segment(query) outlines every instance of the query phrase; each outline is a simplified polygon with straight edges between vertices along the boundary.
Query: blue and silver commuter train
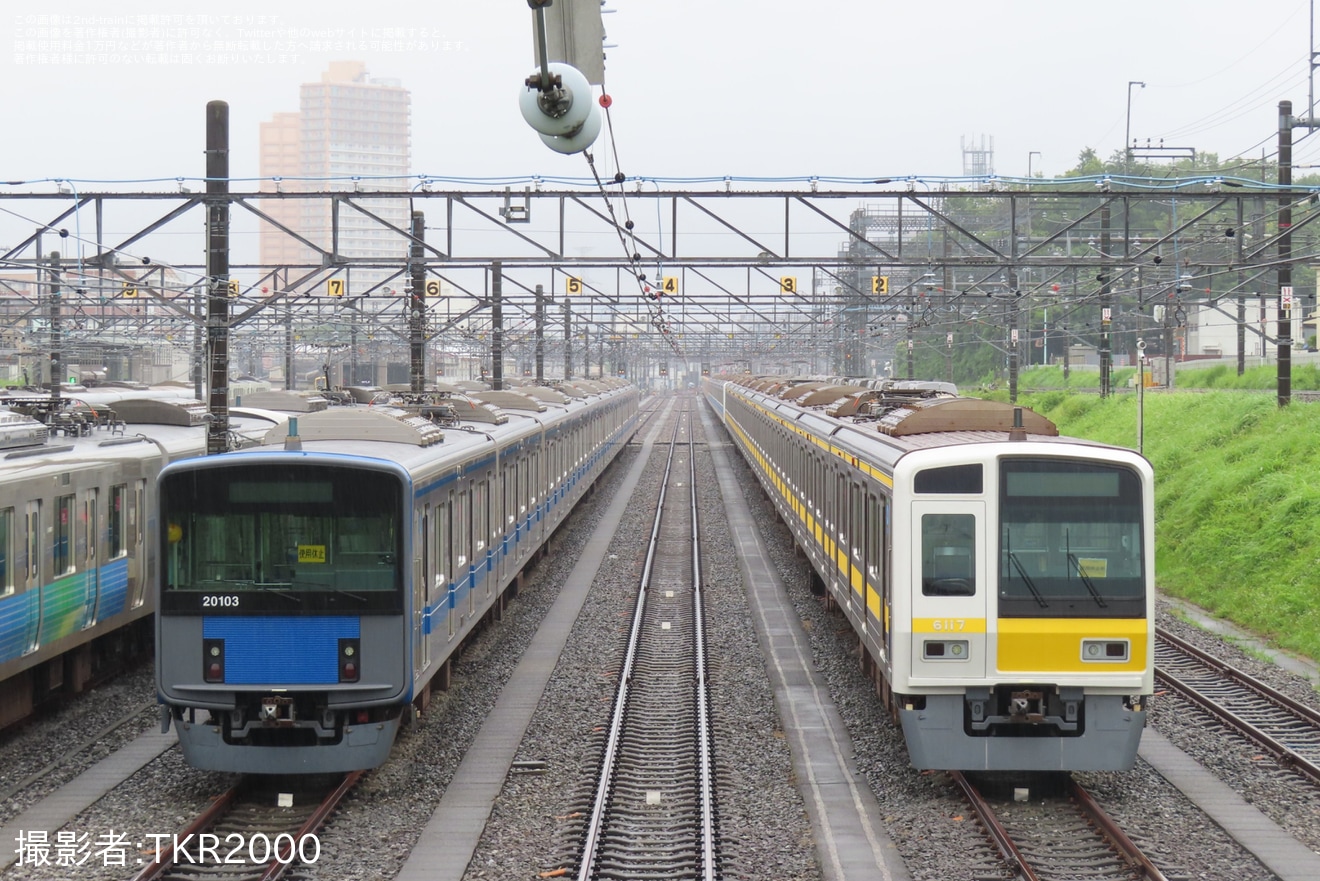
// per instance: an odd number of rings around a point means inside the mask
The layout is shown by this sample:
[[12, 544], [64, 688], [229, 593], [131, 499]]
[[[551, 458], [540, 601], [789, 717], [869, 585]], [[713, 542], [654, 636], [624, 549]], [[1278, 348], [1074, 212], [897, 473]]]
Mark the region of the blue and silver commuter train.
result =
[[161, 473], [159, 539], [165, 551], [157, 577], [157, 680], [166, 726], [174, 724], [187, 761], [200, 769], [262, 773], [318, 773], [375, 767], [386, 760], [398, 729], [449, 675], [449, 660], [478, 623], [498, 612], [512, 584], [634, 433], [638, 420], [639, 392], [619, 379], [490, 393], [475, 400], [456, 395], [409, 410], [386, 406], [334, 408], [294, 419], [271, 430], [262, 446], [173, 464]]
[[1154, 601], [1153, 476], [1147, 460], [1130, 450], [1062, 437], [1048, 420], [1022, 408], [956, 396], [936, 386], [744, 376], [703, 380], [704, 393], [811, 562], [825, 594], [843, 611], [862, 644], [863, 662], [904, 733], [913, 765], [923, 769], [990, 770], [1120, 770], [1133, 765], [1154, 684]]

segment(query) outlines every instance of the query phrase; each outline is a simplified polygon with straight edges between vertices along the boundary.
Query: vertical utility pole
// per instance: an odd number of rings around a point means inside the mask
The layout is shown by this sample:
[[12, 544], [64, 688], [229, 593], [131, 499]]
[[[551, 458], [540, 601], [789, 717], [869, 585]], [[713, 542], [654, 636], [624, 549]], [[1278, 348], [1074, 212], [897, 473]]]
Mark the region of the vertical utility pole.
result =
[[213, 101], [207, 103], [206, 135], [208, 308], [206, 321], [209, 376], [209, 411], [211, 418], [207, 431], [207, 455], [228, 451], [228, 413], [229, 269], [229, 108], [225, 101]]
[[535, 377], [538, 384], [544, 383], [544, 324], [545, 320], [544, 303], [544, 293], [542, 284], [537, 284], [535, 288], [535, 312], [534, 317], [535, 331]]
[[[356, 383], [360, 371], [359, 362], [359, 328], [361, 313], [354, 303], [350, 300], [347, 304], [349, 320], [350, 348], [348, 370], [348, 376], [343, 379], [343, 384], [351, 385]], [[331, 383], [328, 376], [326, 380], [328, 387]]]
[[[914, 327], [916, 315], [916, 300], [914, 296], [910, 299], [908, 319], [906, 327], [907, 373], [907, 380], [915, 380], [914, 345]], [[859, 369], [856, 375], [861, 376]]]
[[[951, 243], [947, 225], [943, 225], [941, 249], [942, 265], [942, 274], [941, 285], [944, 293], [943, 306], [947, 308], [953, 305], [953, 292], [956, 287], [956, 279], [951, 262]], [[946, 380], [953, 384], [952, 350], [953, 346], [953, 332], [946, 332]], [[958, 316], [961, 317], [961, 309]]]
[[564, 380], [572, 380], [572, 319], [569, 298], [565, 295], [563, 306], [563, 319], [565, 344], [564, 355]]
[[49, 313], [51, 342], [49, 363], [52, 405], [51, 411], [52, 415], [59, 411], [61, 403], [61, 384], [63, 373], [61, 358], [62, 354], [61, 297], [60, 273], [61, 255], [57, 250], [50, 253], [50, 277], [51, 281]]
[[1048, 315], [1048, 308], [1043, 308], [1042, 333], [1042, 347], [1041, 366], [1049, 366], [1050, 362], [1049, 357]]
[[1132, 96], [1132, 86], [1137, 85], [1144, 89], [1146, 85], [1144, 82], [1136, 81], [1129, 81], [1127, 89], [1127, 106], [1125, 134], [1124, 171], [1125, 174], [1130, 174], [1131, 161], [1132, 157], [1132, 143], [1130, 135], [1131, 104]]
[[204, 280], [199, 284], [195, 284], [192, 289], [193, 341], [190, 373], [194, 389], [194, 397], [198, 400], [205, 400], [205, 375], [206, 345], [206, 299], [209, 289], [209, 282]]
[[1238, 296], [1237, 302], [1237, 375], [1242, 376], [1245, 371], [1245, 340], [1246, 306], [1244, 297]]
[[1258, 315], [1257, 319], [1258, 333], [1260, 340], [1260, 362], [1263, 366], [1268, 363], [1267, 345], [1269, 341], [1268, 332], [1268, 297], [1263, 291], [1258, 298]]
[[286, 297], [284, 313], [284, 354], [285, 386], [287, 390], [294, 390], [296, 386], [294, 374], [295, 370], [293, 320], [293, 309], [292, 304]]
[[425, 347], [425, 292], [426, 270], [423, 245], [425, 234], [424, 212], [413, 210], [411, 218], [411, 242], [409, 252], [410, 274], [409, 314], [410, 350], [410, 392], [421, 393], [426, 386]]
[[1019, 292], [1017, 272], [1013, 269], [1009, 269], [1008, 275], [1010, 300], [1008, 304], [1009, 314], [1009, 356], [1008, 360], [1009, 390], [1010, 403], [1016, 403], [1018, 391], [1019, 357]]
[[[583, 349], [583, 379], [590, 379], [590, 341], [591, 323], [586, 323], [583, 327], [584, 344]], [[594, 304], [591, 311], [594, 313]]]
[[1144, 398], [1145, 376], [1145, 344], [1143, 339], [1138, 338], [1136, 344], [1138, 351], [1138, 366], [1139, 370], [1137, 386], [1138, 408], [1138, 454], [1144, 454]]
[[1101, 311], [1100, 362], [1100, 393], [1102, 398], [1107, 397], [1111, 394], [1111, 370], [1112, 364], [1110, 342], [1111, 320], [1111, 296], [1109, 259], [1111, 244], [1111, 224], [1110, 205], [1108, 201], [1101, 207], [1101, 263], [1099, 301]]
[[[1237, 349], [1237, 375], [1242, 376], [1245, 371], [1245, 301], [1240, 293], [1236, 299], [1237, 305], [1236, 337]], [[1236, 255], [1234, 261], [1237, 266], [1242, 266], [1244, 258], [1243, 253], [1244, 248], [1245, 234], [1243, 200], [1239, 199], [1237, 205], [1236, 230]], [[1245, 273], [1240, 268], [1237, 273], [1237, 282], [1235, 289], [1240, 292], [1245, 284]]]
[[1292, 195], [1288, 188], [1292, 185], [1292, 129], [1295, 121], [1291, 115], [1292, 105], [1290, 101], [1280, 101], [1279, 106], [1278, 163], [1278, 181], [1280, 188], [1278, 199], [1278, 262], [1277, 275], [1279, 295], [1277, 321], [1277, 402], [1280, 407], [1288, 406], [1291, 398], [1291, 306], [1293, 297], [1291, 260], [1292, 214]]
[[502, 261], [492, 261], [492, 375], [491, 373], [492, 389], [498, 391], [503, 389], [503, 326], [502, 303]]
[[1164, 313], [1162, 333], [1165, 365], [1164, 370], [1164, 380], [1165, 388], [1171, 390], [1174, 386], [1174, 366], [1172, 360], [1173, 334], [1172, 325], [1174, 318], [1174, 310], [1166, 306]]
[[[1063, 357], [1063, 373], [1065, 388], [1070, 378], [1071, 344], [1068, 338], [1068, 333], [1065, 320], [1060, 338]], [[1077, 285], [1077, 272], [1074, 267], [1073, 274], [1073, 289], [1075, 294]], [[1060, 324], [1056, 320], [1056, 325]]]

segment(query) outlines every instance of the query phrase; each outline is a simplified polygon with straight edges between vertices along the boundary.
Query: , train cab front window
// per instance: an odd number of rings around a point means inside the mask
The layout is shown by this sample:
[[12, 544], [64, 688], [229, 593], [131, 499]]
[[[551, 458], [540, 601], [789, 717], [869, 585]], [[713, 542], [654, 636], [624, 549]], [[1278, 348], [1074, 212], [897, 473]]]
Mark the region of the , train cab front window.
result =
[[401, 611], [403, 571], [402, 480], [386, 472], [328, 466], [244, 465], [236, 467], [200, 468], [166, 475], [161, 482], [161, 520], [166, 550], [162, 611], [218, 613], [275, 612], [303, 614], [320, 610], [348, 613]]
[[1138, 473], [1126, 467], [1073, 460], [1024, 458], [1002, 460], [1000, 468], [998, 593], [1000, 617], [1143, 617], [1146, 609], [1141, 484]]
[[922, 578], [922, 593], [926, 596], [972, 596], [976, 594], [975, 517], [969, 514], [950, 513], [946, 514], [929, 513], [921, 516]]

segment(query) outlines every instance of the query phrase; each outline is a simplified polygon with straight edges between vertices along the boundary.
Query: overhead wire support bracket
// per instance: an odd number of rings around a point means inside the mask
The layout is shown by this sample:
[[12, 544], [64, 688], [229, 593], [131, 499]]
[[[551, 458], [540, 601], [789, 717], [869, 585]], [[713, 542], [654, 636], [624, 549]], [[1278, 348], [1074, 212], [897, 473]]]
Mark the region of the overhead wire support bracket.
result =
[[542, 92], [543, 99], [548, 92], [559, 87], [560, 81], [558, 77], [552, 77], [549, 67], [547, 31], [545, 10], [553, 4], [553, 0], [527, 0], [529, 6], [534, 12], [534, 23], [537, 55], [536, 62], [541, 72], [528, 77], [526, 83], [528, 87], [536, 88]]
[[[537, 70], [524, 80], [524, 89], [519, 96], [519, 107], [524, 119], [541, 137], [546, 146], [557, 152], [571, 154], [584, 151], [590, 147], [600, 132], [602, 116], [593, 103], [591, 81], [574, 64], [551, 60], [551, 44], [546, 12], [554, 0], [527, 0], [534, 14], [535, 48]], [[554, 51], [558, 55], [562, 50], [557, 45]]]

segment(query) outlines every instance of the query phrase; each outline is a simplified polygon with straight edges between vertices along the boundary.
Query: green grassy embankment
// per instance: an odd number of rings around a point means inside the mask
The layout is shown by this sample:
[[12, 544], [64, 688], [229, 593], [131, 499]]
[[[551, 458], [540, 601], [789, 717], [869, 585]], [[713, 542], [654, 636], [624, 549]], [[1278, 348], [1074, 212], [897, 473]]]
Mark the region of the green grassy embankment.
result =
[[[1240, 377], [1234, 367], [1220, 365], [1204, 368], [1184, 367], [1176, 372], [1176, 387], [1184, 389], [1224, 389], [1274, 391], [1277, 381], [1277, 366], [1271, 364], [1247, 367]], [[1024, 369], [1019, 377], [1019, 388], [1021, 392], [1058, 389], [1095, 390], [1099, 385], [1099, 371], [1097, 367], [1074, 367], [1066, 377], [1061, 367], [1055, 366], [1038, 367]], [[1291, 386], [1293, 390], [1320, 390], [1320, 368], [1313, 362], [1303, 363], [1293, 362], [1291, 373]], [[1128, 389], [1136, 376], [1136, 367], [1114, 367], [1111, 378], [1112, 387], [1116, 389]], [[1007, 386], [1002, 378], [995, 383], [1000, 390]]]
[[[1157, 583], [1162, 591], [1188, 600], [1261, 635], [1281, 647], [1320, 661], [1320, 404], [1295, 404], [1280, 410], [1272, 393], [1211, 392], [1153, 393], [1144, 395], [1144, 450], [1156, 474]], [[1136, 448], [1138, 395], [1128, 392], [1107, 398], [1054, 390], [1020, 395], [1019, 402], [1053, 419], [1063, 433]]]

